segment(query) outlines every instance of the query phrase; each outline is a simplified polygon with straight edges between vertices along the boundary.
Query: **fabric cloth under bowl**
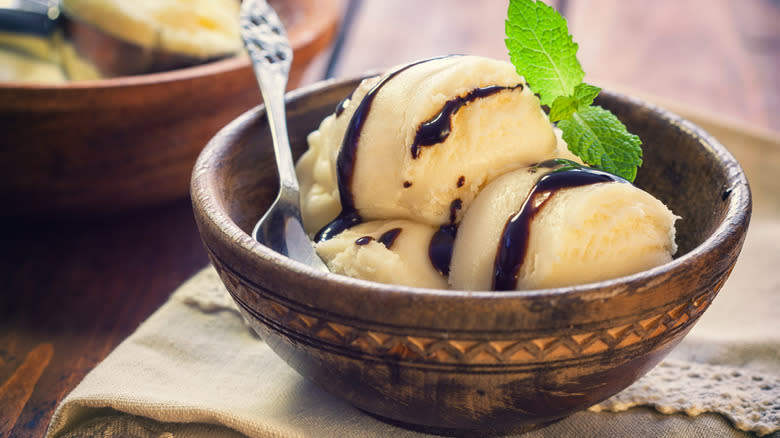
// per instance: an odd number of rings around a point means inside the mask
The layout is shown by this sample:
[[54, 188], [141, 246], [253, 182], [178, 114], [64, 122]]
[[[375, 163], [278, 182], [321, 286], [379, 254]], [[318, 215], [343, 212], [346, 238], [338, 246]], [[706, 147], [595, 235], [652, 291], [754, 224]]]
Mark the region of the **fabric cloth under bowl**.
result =
[[[170, 299], [102, 362], [59, 405], [51, 421], [47, 435], [51, 437], [94, 436], [127, 436], [150, 437], [176, 436], [211, 437], [390, 437], [395, 438], [427, 436], [379, 421], [327, 393], [292, 370], [244, 323], [213, 268], [207, 267], [179, 288]], [[662, 364], [624, 391], [602, 403], [545, 428], [528, 433], [523, 437], [668, 437], [675, 436], [728, 437], [780, 435], [780, 333], [777, 316], [780, 311], [780, 279], [775, 270], [780, 263], [780, 252], [774, 247], [780, 240], [780, 223], [775, 219], [751, 223], [745, 248], [729, 281], [689, 335]]]

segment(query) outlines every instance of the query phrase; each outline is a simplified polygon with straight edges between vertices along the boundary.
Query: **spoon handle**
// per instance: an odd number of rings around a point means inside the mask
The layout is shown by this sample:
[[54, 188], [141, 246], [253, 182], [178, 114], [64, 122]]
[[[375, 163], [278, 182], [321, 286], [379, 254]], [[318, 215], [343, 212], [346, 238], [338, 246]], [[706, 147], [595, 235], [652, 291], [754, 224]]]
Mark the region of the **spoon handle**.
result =
[[284, 27], [278, 16], [265, 0], [243, 0], [242, 5], [241, 24], [241, 32], [257, 78], [265, 106], [275, 150], [275, 155], [279, 171], [281, 196], [285, 196], [284, 192], [293, 192], [297, 197], [299, 188], [288, 138], [286, 123], [286, 114], [284, 96], [293, 55]]

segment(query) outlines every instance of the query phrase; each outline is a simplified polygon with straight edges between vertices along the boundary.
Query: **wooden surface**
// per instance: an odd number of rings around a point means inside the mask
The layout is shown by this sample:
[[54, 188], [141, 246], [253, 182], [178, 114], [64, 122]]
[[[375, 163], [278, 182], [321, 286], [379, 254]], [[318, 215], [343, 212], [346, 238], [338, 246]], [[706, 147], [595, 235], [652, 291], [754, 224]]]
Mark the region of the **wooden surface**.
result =
[[[43, 216], [36, 222], [3, 222], [0, 259], [0, 436], [42, 436], [56, 405], [120, 342], [167, 299], [168, 295], [181, 283], [208, 263], [195, 228], [189, 201], [185, 199], [121, 216], [66, 223], [49, 221]], [[673, 100], [777, 135], [780, 131], [780, 4], [773, 0], [661, 0], [652, 2], [609, 0], [572, 0], [556, 2], [570, 20], [571, 31], [580, 45], [580, 59], [591, 81]], [[502, 37], [506, 2], [495, 0], [368, 0], [348, 3], [353, 7], [352, 21], [330, 73], [342, 77], [441, 53], [471, 53], [507, 59]], [[304, 83], [322, 79], [329, 60], [323, 56], [305, 75]]]

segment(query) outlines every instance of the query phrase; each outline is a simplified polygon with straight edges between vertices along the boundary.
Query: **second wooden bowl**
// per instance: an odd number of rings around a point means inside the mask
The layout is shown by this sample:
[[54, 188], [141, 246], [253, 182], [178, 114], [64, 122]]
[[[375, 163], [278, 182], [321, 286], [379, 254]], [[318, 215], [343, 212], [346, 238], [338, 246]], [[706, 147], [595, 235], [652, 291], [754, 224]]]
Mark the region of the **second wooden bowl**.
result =
[[[87, 216], [100, 215], [184, 197], [188, 194], [191, 169], [201, 149], [218, 130], [240, 114], [262, 101], [248, 58], [240, 56], [193, 67], [152, 74], [52, 85], [21, 82], [0, 83], [0, 210], [0, 216]], [[288, 88], [297, 87], [307, 66], [331, 42], [340, 20], [342, 4], [340, 0], [294, 0], [278, 3], [278, 13], [285, 23], [295, 54]]]

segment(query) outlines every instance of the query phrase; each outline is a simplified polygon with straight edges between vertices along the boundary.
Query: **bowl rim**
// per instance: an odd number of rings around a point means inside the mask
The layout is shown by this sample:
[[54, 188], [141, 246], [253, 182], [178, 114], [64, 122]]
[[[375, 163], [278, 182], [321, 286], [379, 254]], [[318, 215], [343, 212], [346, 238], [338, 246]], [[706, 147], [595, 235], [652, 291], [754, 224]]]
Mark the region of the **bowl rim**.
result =
[[154, 73], [129, 76], [73, 81], [61, 83], [47, 84], [26, 81], [0, 82], [0, 90], [45, 92], [49, 93], [63, 90], [74, 91], [129, 88], [157, 84], [161, 84], [207, 76], [215, 75], [236, 69], [248, 68], [250, 64], [248, 58], [245, 54], [239, 54], [193, 66]]
[[[423, 297], [484, 299], [495, 300], [519, 300], [561, 298], [603, 299], [621, 293], [628, 287], [671, 272], [685, 269], [709, 251], [724, 242], [744, 240], [744, 231], [740, 237], [740, 230], [746, 229], [752, 212], [752, 199], [747, 177], [736, 159], [723, 145], [697, 125], [670, 111], [646, 101], [615, 91], [603, 89], [601, 95], [646, 109], [693, 137], [722, 163], [731, 186], [723, 188], [729, 195], [724, 217], [710, 235], [690, 251], [659, 266], [633, 274], [595, 282], [563, 287], [506, 291], [435, 289], [374, 282], [330, 272], [320, 272], [274, 251], [256, 241], [233, 221], [219, 202], [209, 196], [209, 187], [204, 182], [204, 174], [210, 168], [209, 161], [218, 156], [215, 151], [224, 146], [220, 141], [232, 137], [227, 133], [234, 132], [265, 117], [263, 105], [259, 105], [236, 118], [223, 128], [203, 149], [194, 168], [191, 186], [193, 208], [201, 210], [203, 216], [217, 228], [221, 234], [239, 247], [241, 253], [247, 253], [254, 260], [260, 259], [277, 264], [284, 269], [312, 280], [310, 286], [315, 287], [322, 282], [334, 283], [338, 286], [354, 287], [380, 295], [385, 299], [408, 296]], [[286, 100], [289, 105], [313, 93], [350, 84], [355, 85], [370, 73], [347, 78], [323, 80], [291, 91], [286, 94]]]

